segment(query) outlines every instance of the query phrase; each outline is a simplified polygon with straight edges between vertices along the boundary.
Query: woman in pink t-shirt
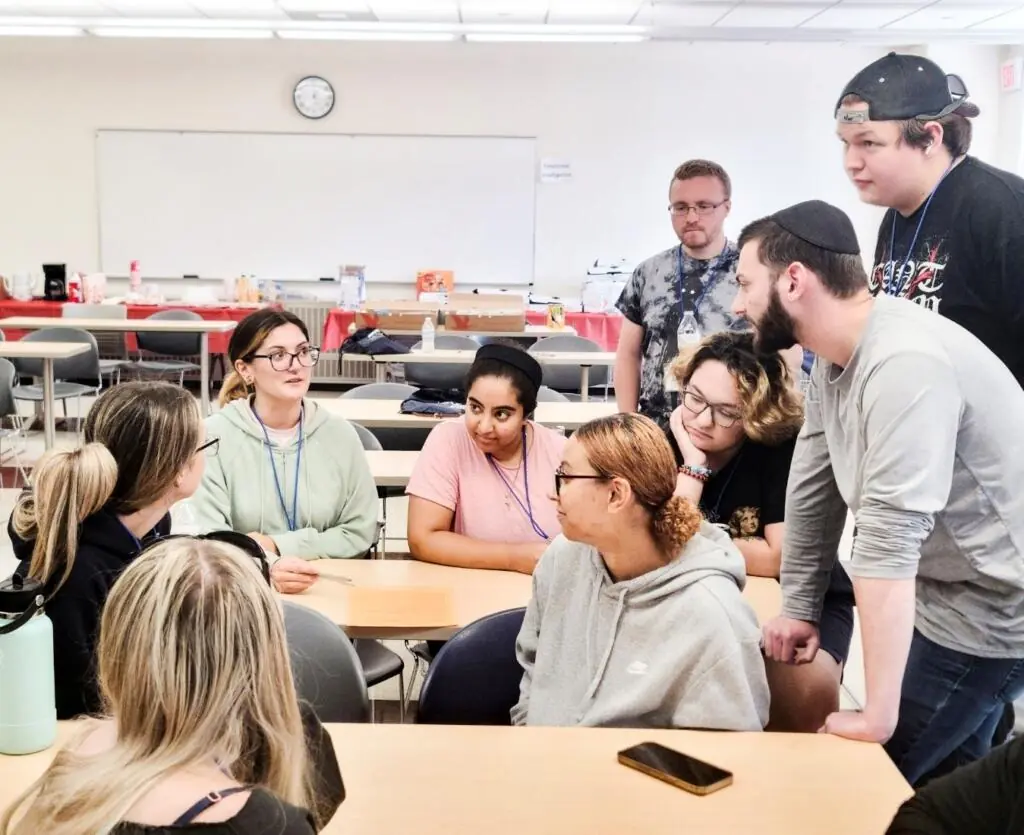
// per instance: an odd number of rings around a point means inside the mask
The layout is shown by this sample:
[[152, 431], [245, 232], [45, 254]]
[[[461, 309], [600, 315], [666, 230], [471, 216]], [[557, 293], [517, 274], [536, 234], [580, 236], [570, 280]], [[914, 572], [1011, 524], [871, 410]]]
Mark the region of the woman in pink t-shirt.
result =
[[479, 349], [466, 379], [467, 400], [465, 418], [440, 422], [431, 432], [419, 456], [406, 491], [409, 496], [408, 539], [412, 555], [421, 560], [460, 567], [504, 569], [530, 573], [551, 540], [561, 531], [551, 494], [566, 438], [528, 419], [535, 409], [543, 372], [537, 361], [522, 349], [493, 343]]

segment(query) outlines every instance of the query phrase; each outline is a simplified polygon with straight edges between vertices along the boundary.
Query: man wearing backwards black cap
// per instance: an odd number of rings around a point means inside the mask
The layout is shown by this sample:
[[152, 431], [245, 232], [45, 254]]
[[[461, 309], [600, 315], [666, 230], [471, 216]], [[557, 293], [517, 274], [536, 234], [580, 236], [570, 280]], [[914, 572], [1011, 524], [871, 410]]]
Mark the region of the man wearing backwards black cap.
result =
[[837, 132], [844, 145], [844, 166], [864, 202], [889, 208], [881, 224], [869, 284], [872, 292], [908, 298], [959, 323], [983, 341], [1010, 368], [1018, 382], [1024, 386], [1024, 184], [1024, 180], [967, 156], [973, 131], [970, 119], [980, 114], [978, 107], [969, 101], [966, 86], [958, 76], [945, 74], [936, 64], [920, 56], [891, 53], [863, 69], [845, 87], [836, 105]]
[[750, 224], [741, 234], [735, 312], [751, 321], [759, 348], [775, 351], [799, 342], [817, 354], [806, 402], [805, 424], [798, 439], [788, 483], [782, 567], [783, 615], [764, 627], [765, 653], [776, 661], [806, 663], [817, 652], [819, 612], [848, 509], [854, 514], [857, 529], [850, 568], [861, 622], [867, 690], [863, 712], [832, 714], [824, 730], [848, 737], [882, 742], [906, 778], [913, 784], [986, 754], [1005, 703], [1024, 693], [1024, 481], [1024, 393], [1003, 364], [967, 330], [910, 302], [870, 294], [852, 225], [843, 211], [812, 200]]

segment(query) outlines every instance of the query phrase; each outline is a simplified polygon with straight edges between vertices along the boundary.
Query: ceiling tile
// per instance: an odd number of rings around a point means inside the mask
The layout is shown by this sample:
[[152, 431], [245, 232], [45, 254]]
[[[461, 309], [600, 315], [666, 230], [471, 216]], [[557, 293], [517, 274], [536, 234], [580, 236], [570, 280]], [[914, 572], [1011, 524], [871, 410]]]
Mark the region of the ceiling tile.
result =
[[1024, 30], [1024, 7], [1022, 7], [976, 24], [971, 27], [972, 31], [977, 30], [1017, 31]]
[[209, 17], [230, 18], [280, 19], [286, 17], [286, 13], [279, 7], [275, 0], [190, 0], [191, 4], [200, 12]]
[[183, 17], [200, 17], [201, 13], [187, 0], [143, 0], [103, 0], [103, 5], [116, 14], [131, 17], [155, 17], [160, 18]]
[[546, 22], [553, 24], [597, 23], [604, 24], [629, 24], [644, 4], [644, 0], [551, 0]]
[[549, 4], [548, 0], [460, 0], [460, 9], [462, 21], [468, 24], [495, 23], [544, 23], [547, 13]]
[[456, 0], [368, 0], [369, 9], [377, 19], [383, 22], [430, 22], [459, 23], [458, 5]]
[[52, 16], [109, 15], [111, 10], [98, 0], [20, 0], [16, 3], [10, 4], [10, 8], [4, 8], [5, 12], [14, 11], [32, 16]]
[[944, 2], [940, 2], [921, 9], [891, 24], [886, 28], [904, 30], [953, 30], [962, 29], [986, 21], [1014, 8], [1018, 5], [1008, 3], [998, 4], [957, 2], [953, 3]]
[[803, 4], [791, 4], [767, 6], [755, 5], [740, 5], [720, 19], [716, 25], [722, 27], [739, 27], [750, 28], [773, 27], [795, 27], [828, 7], [819, 1], [819, 5]]
[[894, 4], [887, 2], [883, 4], [861, 5], [843, 4], [829, 8], [802, 24], [801, 28], [866, 30], [878, 28], [894, 22], [914, 12], [919, 6], [906, 4]]
[[704, 27], [711, 26], [729, 11], [729, 7], [709, 3], [664, 5], [660, 4], [649, 9], [643, 9], [635, 22], [641, 25], [647, 25], [657, 27]]
[[306, 16], [322, 13], [346, 13], [350, 12], [367, 13], [369, 9], [368, 0], [276, 0], [278, 6], [286, 13], [295, 12], [302, 13]]

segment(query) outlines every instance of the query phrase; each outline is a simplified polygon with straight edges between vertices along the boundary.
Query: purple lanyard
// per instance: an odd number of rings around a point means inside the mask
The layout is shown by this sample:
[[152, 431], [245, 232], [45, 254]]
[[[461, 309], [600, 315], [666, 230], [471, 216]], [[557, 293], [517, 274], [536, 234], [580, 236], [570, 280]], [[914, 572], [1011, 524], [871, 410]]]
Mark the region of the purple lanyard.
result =
[[525, 425], [522, 431], [522, 463], [524, 478], [524, 487], [526, 502], [524, 504], [491, 455], [487, 454], [488, 461], [505, 486], [508, 491], [529, 521], [535, 533], [542, 539], [546, 541], [551, 539], [535, 520], [532, 510], [532, 505], [529, 492], [528, 474], [527, 437]]

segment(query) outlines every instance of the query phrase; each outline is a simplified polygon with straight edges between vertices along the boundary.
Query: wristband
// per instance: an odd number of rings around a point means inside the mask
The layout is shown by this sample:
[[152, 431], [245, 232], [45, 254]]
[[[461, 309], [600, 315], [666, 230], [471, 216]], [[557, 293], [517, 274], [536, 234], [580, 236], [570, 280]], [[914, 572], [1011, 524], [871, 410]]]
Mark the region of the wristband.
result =
[[685, 464], [679, 467], [679, 472], [703, 483], [707, 482], [714, 473], [709, 467], [696, 465], [687, 465]]

